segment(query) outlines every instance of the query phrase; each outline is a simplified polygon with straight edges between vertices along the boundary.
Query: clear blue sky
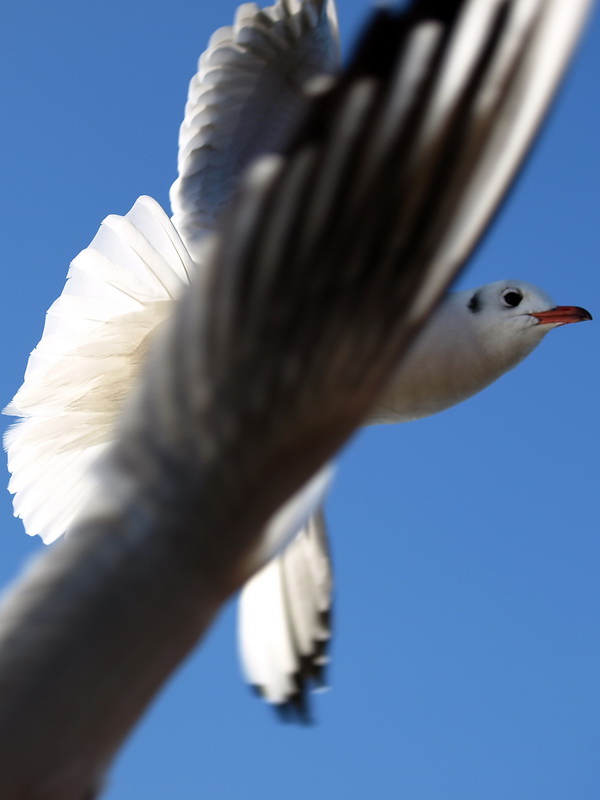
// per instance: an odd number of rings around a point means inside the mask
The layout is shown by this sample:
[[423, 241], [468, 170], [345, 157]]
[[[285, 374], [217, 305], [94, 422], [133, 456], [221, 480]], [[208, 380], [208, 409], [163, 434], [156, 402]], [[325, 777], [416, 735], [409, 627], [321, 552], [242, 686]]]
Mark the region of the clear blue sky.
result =
[[[364, 431], [345, 452], [328, 508], [337, 574], [336, 635], [331, 673], [334, 689], [316, 698], [317, 725], [303, 729], [281, 725], [241, 684], [236, 661], [234, 604], [225, 610], [206, 642], [170, 683], [125, 748], [111, 777], [107, 800], [225, 799], [300, 800], [311, 798], [442, 800], [597, 800], [600, 794], [600, 586], [598, 322], [553, 331], [528, 361], [478, 397], [429, 421]], [[168, 188], [175, 176], [176, 140], [189, 78], [211, 31], [231, 20], [235, 2], [76, 0], [25, 0], [0, 7], [1, 222], [0, 403], [6, 403], [20, 384], [28, 353], [39, 339], [46, 309], [61, 290], [69, 261], [88, 243], [107, 213], [125, 213], [140, 193], [153, 195], [166, 207]], [[542, 285], [560, 304], [580, 304], [600, 317], [600, 21], [590, 27], [551, 122], [508, 206], [461, 283], [466, 286], [514, 276]], [[0, 493], [0, 583], [5, 584], [41, 542], [28, 538], [12, 515], [9, 495]], [[339, 12], [346, 42], [369, 4], [364, 0], [342, 0]]]

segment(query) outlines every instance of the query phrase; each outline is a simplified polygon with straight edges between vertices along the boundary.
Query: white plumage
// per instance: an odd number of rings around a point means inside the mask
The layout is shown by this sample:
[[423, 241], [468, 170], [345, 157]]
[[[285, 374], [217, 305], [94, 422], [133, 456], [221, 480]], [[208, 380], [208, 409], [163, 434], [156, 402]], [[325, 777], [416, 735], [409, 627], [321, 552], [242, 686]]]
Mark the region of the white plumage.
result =
[[48, 311], [41, 340], [30, 357], [23, 384], [4, 412], [24, 418], [7, 431], [5, 438], [16, 515], [22, 518], [29, 535], [40, 535], [48, 544], [64, 533], [90, 498], [94, 482], [93, 464], [111, 439], [115, 419], [145, 357], [149, 337], [169, 314], [174, 300], [188, 282], [193, 263], [168, 217], [153, 199], [141, 197], [126, 217], [110, 215], [104, 222], [90, 245], [72, 261], [64, 290]]
[[174, 223], [192, 254], [197, 257], [196, 247], [206, 233], [214, 228], [216, 216], [236, 187], [240, 174], [248, 163], [261, 154], [280, 151], [305, 113], [307, 105], [306, 84], [313, 76], [336, 72], [340, 65], [337, 17], [333, 0], [281, 0], [268, 8], [260, 9], [253, 3], [245, 3], [237, 9], [234, 25], [216, 30], [199, 60], [198, 71], [190, 83], [184, 118], [179, 135], [178, 178], [171, 187], [170, 196]]

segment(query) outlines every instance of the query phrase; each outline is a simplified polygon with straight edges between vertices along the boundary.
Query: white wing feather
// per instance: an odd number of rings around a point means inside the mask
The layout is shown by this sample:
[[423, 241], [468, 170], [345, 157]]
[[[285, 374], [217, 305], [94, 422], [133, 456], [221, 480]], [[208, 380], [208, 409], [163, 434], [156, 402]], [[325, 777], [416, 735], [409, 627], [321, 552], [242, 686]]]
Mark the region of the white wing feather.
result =
[[174, 223], [191, 253], [196, 257], [196, 243], [205, 233], [213, 229], [215, 216], [228, 199], [243, 169], [258, 155], [280, 151], [306, 109], [305, 83], [315, 75], [335, 72], [339, 66], [339, 51], [337, 21], [333, 0], [280, 0], [272, 6], [261, 10], [251, 2], [238, 7], [234, 25], [217, 30], [199, 61], [198, 70], [190, 84], [184, 119], [180, 129], [178, 164], [179, 177], [173, 184], [170, 194]]
[[23, 385], [4, 412], [23, 417], [7, 431], [5, 438], [16, 515], [22, 518], [27, 532], [50, 542], [62, 535], [87, 502], [95, 482], [91, 467], [112, 438], [113, 423], [143, 361], [151, 335], [170, 312], [173, 302], [187, 282], [194, 266], [169, 218], [153, 199], [142, 197], [125, 217], [108, 216], [93, 240], [72, 262], [63, 292], [49, 309], [41, 340], [30, 357]]

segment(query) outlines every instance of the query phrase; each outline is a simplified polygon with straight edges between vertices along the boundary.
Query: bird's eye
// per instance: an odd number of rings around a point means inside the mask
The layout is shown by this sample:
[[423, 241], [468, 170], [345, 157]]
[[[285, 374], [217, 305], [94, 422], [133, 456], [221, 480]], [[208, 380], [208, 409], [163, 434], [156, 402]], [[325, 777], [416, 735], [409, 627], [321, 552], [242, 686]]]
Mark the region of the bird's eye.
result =
[[502, 296], [504, 303], [509, 307], [517, 307], [520, 303], [524, 296], [519, 291], [515, 290], [507, 290]]

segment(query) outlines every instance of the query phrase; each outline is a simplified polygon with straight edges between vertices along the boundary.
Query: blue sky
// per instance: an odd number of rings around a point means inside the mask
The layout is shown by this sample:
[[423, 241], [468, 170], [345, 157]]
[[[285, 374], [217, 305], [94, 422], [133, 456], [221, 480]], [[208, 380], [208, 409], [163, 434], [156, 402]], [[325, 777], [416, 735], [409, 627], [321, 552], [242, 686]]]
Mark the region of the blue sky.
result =
[[[600, 794], [600, 615], [598, 322], [555, 330], [524, 364], [479, 396], [429, 421], [363, 431], [347, 449], [327, 507], [337, 575], [331, 692], [315, 697], [316, 725], [306, 728], [283, 726], [241, 684], [236, 660], [234, 603], [226, 608], [205, 643], [171, 681], [123, 751], [110, 778], [107, 800], [226, 798], [406, 798], [410, 800], [596, 800]], [[189, 78], [211, 31], [231, 20], [236, 3], [108, 1], [24, 0], [0, 8], [2, 146], [0, 150], [0, 231], [3, 291], [0, 297], [0, 403], [6, 403], [20, 384], [28, 354], [39, 338], [45, 311], [61, 289], [69, 262], [90, 240], [108, 213], [125, 213], [139, 194], [151, 194], [167, 207], [167, 190], [175, 175], [176, 143]], [[596, 16], [589, 29], [563, 93], [523, 178], [460, 285], [469, 287], [508, 276], [541, 284], [561, 304], [579, 304], [600, 316], [600, 105], [600, 22]], [[5, 585], [41, 543], [25, 536], [20, 522], [12, 517], [10, 497], [0, 493], [0, 582]], [[349, 0], [338, 9], [346, 45], [369, 3]]]

